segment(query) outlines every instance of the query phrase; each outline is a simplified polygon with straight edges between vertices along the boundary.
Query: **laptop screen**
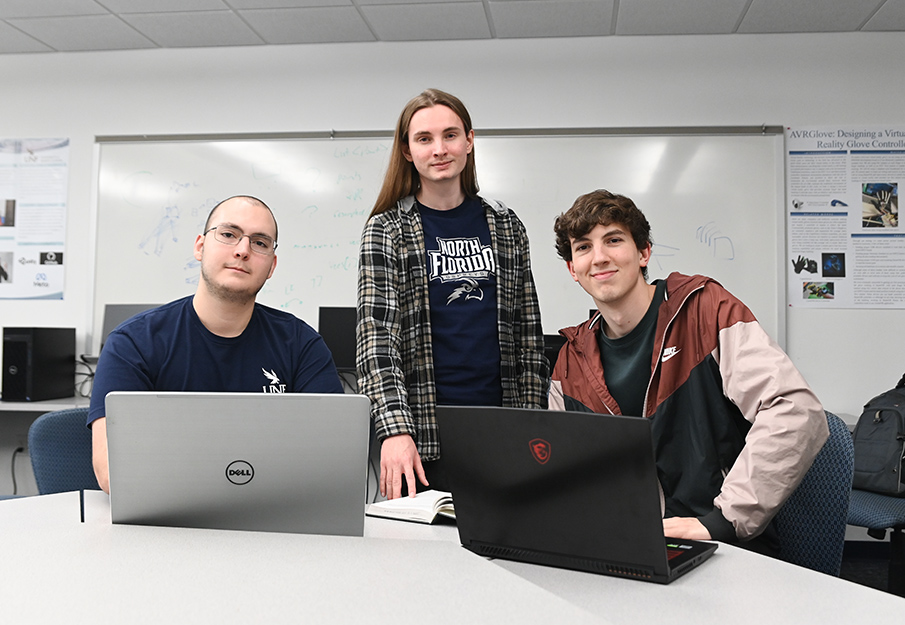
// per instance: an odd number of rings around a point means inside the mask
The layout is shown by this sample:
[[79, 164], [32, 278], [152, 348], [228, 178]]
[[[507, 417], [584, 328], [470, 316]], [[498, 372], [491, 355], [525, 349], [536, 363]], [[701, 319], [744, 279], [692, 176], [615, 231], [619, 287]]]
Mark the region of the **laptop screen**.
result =
[[368, 448], [369, 398], [351, 394], [303, 394], [148, 392], [112, 392], [106, 396], [106, 408], [112, 521], [118, 523], [361, 536], [363, 531]]
[[332, 353], [335, 365], [340, 370], [356, 370], [356, 316], [357, 312], [355, 307], [320, 307], [319, 312], [318, 331]]
[[649, 420], [639, 418], [572, 412], [489, 407], [439, 407], [437, 413], [440, 429], [442, 457], [452, 493], [462, 545], [487, 555], [667, 582], [670, 574]]

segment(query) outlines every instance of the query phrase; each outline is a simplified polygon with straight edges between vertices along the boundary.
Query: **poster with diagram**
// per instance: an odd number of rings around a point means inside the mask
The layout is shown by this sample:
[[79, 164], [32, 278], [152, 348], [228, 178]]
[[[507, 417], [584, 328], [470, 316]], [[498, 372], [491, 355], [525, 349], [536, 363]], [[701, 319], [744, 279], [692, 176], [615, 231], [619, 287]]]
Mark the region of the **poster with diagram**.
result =
[[64, 252], [67, 206], [69, 138], [36, 139], [0, 139], [0, 299], [63, 299], [64, 281]]
[[905, 180], [905, 126], [839, 126], [831, 127], [786, 127], [787, 273], [789, 306], [886, 309], [905, 308], [905, 233], [899, 221], [899, 191]]

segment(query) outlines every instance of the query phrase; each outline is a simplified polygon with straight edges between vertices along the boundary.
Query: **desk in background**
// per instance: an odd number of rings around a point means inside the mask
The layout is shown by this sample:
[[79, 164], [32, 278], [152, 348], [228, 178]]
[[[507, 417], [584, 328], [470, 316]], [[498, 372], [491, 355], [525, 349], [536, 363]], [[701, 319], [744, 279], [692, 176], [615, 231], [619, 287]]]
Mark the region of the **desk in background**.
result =
[[420, 625], [496, 623], [599, 623], [622, 624], [684, 622], [700, 625], [760, 624], [772, 620], [804, 624], [895, 622], [905, 610], [905, 599], [725, 545], [706, 563], [668, 586], [507, 561], [483, 559], [459, 546], [455, 528], [367, 518], [363, 538], [111, 525], [106, 494], [86, 491], [86, 522], [78, 523], [78, 495], [74, 493], [0, 502], [0, 543], [7, 570], [16, 571], [0, 588], [0, 600], [10, 621], [133, 622], [323, 622], [416, 623]]
[[[37, 490], [27, 449], [28, 430], [33, 422], [44, 413], [63, 409], [87, 406], [90, 400], [82, 397], [65, 398], [34, 402], [16, 402], [0, 401], [0, 495], [13, 495], [13, 457], [15, 457], [15, 466], [16, 495], [36, 495]], [[15, 452], [20, 446], [23, 451]]]

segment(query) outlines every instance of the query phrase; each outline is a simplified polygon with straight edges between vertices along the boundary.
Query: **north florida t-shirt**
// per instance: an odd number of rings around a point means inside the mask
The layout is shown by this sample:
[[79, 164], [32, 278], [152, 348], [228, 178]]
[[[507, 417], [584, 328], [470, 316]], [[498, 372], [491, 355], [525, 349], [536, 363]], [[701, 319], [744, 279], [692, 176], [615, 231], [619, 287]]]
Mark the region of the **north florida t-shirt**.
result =
[[497, 269], [484, 208], [479, 198], [467, 198], [462, 204], [454, 209], [442, 211], [417, 204], [423, 224], [428, 276], [432, 347], [438, 404], [502, 406], [502, 393], [497, 305]]

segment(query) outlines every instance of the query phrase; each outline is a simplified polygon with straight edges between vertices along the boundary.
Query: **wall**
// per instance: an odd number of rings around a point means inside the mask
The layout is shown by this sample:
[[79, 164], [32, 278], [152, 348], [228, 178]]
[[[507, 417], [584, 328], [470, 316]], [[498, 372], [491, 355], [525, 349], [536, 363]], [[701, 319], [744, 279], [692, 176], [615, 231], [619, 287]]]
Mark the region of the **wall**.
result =
[[[64, 301], [0, 301], [0, 325], [64, 325], [77, 327], [82, 350], [91, 321], [94, 229], [95, 135], [389, 129], [407, 99], [429, 85], [457, 93], [468, 104], [477, 128], [625, 126], [901, 124], [904, 89], [898, 64], [905, 36], [901, 33], [849, 34], [632, 37], [420, 43], [316, 45], [0, 56], [4, 95], [0, 103], [0, 137], [71, 137], [66, 292]], [[854, 415], [869, 397], [893, 385], [905, 368], [896, 342], [872, 329], [897, 327], [903, 311], [818, 311], [791, 309], [787, 320], [788, 351], [831, 411]], [[516, 158], [534, 159], [543, 155], [519, 154]]]

